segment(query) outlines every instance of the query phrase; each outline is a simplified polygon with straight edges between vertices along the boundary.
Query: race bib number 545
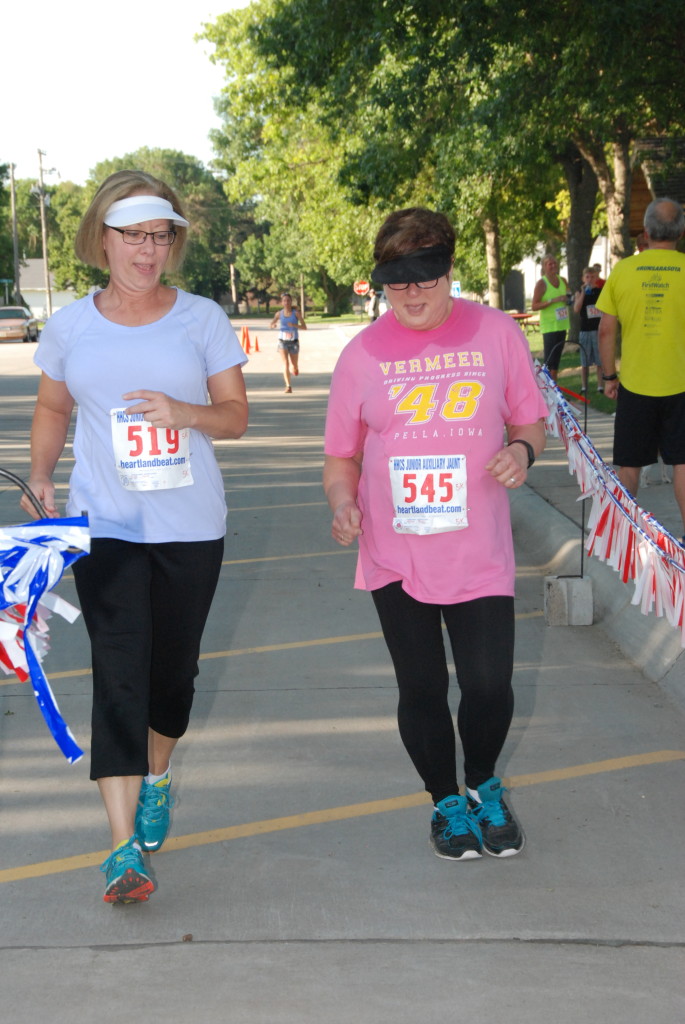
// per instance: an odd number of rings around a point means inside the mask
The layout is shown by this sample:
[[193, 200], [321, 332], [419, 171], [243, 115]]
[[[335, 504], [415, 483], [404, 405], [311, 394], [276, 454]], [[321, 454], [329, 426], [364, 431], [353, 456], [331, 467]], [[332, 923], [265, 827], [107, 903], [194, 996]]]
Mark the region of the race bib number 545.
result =
[[127, 490], [144, 490], [167, 489], [191, 485], [193, 481], [190, 463], [190, 429], [177, 430], [155, 427], [146, 421], [142, 413], [130, 414], [122, 407], [110, 411], [112, 436], [115, 464], [121, 485]]
[[415, 456], [389, 457], [389, 468], [394, 510], [393, 527], [397, 532], [427, 535], [465, 529], [468, 525], [466, 497], [467, 489], [466, 456], [462, 455]]

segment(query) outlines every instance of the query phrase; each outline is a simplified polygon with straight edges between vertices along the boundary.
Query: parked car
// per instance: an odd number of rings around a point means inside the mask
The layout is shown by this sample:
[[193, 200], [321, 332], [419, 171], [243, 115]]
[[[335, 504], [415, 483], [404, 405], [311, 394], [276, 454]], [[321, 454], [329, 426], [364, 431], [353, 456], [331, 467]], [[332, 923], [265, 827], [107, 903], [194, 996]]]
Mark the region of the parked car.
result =
[[38, 322], [27, 308], [18, 306], [0, 307], [0, 341], [11, 341], [20, 340], [24, 342], [37, 342], [39, 334]]

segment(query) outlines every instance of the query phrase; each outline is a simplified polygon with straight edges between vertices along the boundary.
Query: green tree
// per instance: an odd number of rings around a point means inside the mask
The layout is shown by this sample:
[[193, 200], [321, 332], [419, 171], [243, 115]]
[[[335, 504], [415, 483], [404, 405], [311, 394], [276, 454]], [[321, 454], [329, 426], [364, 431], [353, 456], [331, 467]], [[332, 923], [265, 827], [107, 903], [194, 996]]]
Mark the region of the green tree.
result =
[[[314, 234], [318, 253], [327, 252], [329, 264], [334, 242], [337, 254], [364, 256], [369, 267], [371, 240], [382, 213], [398, 205], [435, 204], [454, 216], [459, 234], [459, 272], [467, 287], [480, 291], [488, 284], [493, 304], [500, 304], [502, 274], [531, 249], [551, 215], [543, 200], [551, 195], [549, 162], [542, 159], [539, 145], [518, 137], [501, 121], [498, 100], [469, 68], [465, 54], [456, 56], [457, 21], [436, 4], [397, 3], [367, 6], [354, 0], [342, 0], [333, 8], [326, 0], [263, 1], [235, 14], [223, 16], [206, 34], [227, 66], [226, 115], [241, 123], [226, 134], [236, 177], [259, 193], [259, 174], [268, 174], [269, 190], [261, 189], [274, 207], [282, 202], [275, 181], [280, 173], [290, 186], [297, 167], [283, 155], [282, 138], [293, 139], [292, 124], [298, 119], [323, 146], [315, 156], [325, 169], [301, 196], [300, 223], [313, 230], [317, 217], [327, 225], [323, 239]], [[349, 233], [362, 223], [364, 240], [358, 254]], [[364, 32], [350, 33], [349, 25], [364, 24]], [[487, 244], [487, 265], [483, 261], [484, 240]]]
[[[460, 131], [469, 120], [482, 126], [492, 137], [490, 170], [497, 188], [504, 168], [517, 169], [528, 179], [530, 195], [538, 189], [536, 151], [550, 160], [559, 160], [571, 143], [594, 173], [605, 204], [610, 245], [614, 259], [631, 250], [628, 234], [631, 164], [640, 134], [683, 133], [682, 72], [685, 59], [682, 0], [645, 5], [641, 0], [577, 0], [549, 5], [538, 0], [523, 4], [510, 0], [458, 0], [447, 6], [428, 0], [400, 0], [372, 5], [354, 0], [277, 0], [248, 26], [251, 44], [283, 77], [290, 102], [306, 103], [315, 94], [330, 123], [349, 124], [365, 105], [384, 110], [393, 135], [410, 150], [418, 142], [426, 153], [440, 136], [456, 135], [460, 147], [470, 148]], [[592, 204], [583, 193], [586, 211], [569, 219], [573, 230], [582, 228]], [[577, 181], [572, 179], [571, 200], [575, 206]], [[350, 25], [364, 25], [364, 32], [350, 33]], [[394, 172], [403, 175], [402, 161]]]
[[[18, 252], [21, 269], [27, 259], [43, 259], [42, 229], [36, 179], [17, 179], [15, 183], [15, 198]], [[79, 187], [69, 182], [61, 182], [56, 185], [45, 185], [45, 214], [50, 266], [53, 271], [58, 271], [61, 261], [61, 251], [64, 246], [64, 225], [61, 221], [60, 211], [66, 199]], [[9, 189], [7, 183], [0, 194], [0, 246], [7, 254], [6, 258], [9, 262], [2, 276], [14, 278], [11, 208]], [[73, 235], [67, 232], [68, 246], [73, 242]], [[56, 273], [58, 288], [63, 286]]]
[[[10, 197], [8, 184], [9, 174], [9, 166], [0, 164], [0, 278], [14, 280], [13, 249], [10, 214]], [[0, 301], [4, 302], [4, 287], [0, 292]]]
[[[37, 179], [20, 179], [15, 181], [15, 196], [19, 253], [21, 259], [36, 258], [42, 258], [42, 233]], [[51, 230], [54, 226], [54, 219], [51, 214], [51, 200], [56, 187], [45, 184], [46, 200], [46, 219], [48, 234], [52, 234]]]
[[50, 206], [52, 228], [50, 233], [49, 252], [50, 265], [57, 288], [62, 290], [73, 289], [79, 297], [86, 294], [92, 289], [106, 286], [108, 277], [107, 273], [78, 261], [74, 251], [74, 241], [80, 223], [95, 190], [93, 184], [82, 186], [69, 182], [63, 182], [58, 185], [53, 194]]
[[460, 52], [467, 53], [470, 67], [487, 74], [494, 56], [504, 48], [513, 58], [500, 85], [509, 98], [509, 116], [523, 132], [534, 133], [558, 154], [571, 142], [594, 172], [605, 206], [609, 244], [613, 262], [630, 252], [629, 220], [632, 168], [641, 135], [681, 135], [685, 129], [685, 110], [680, 83], [685, 63], [683, 19], [685, 2], [658, 0], [646, 6], [641, 0], [623, 0], [619, 5], [609, 0], [564, 0], [551, 6], [538, 0], [522, 4], [507, 0], [476, 5], [472, 0], [456, 0], [451, 9], [462, 25]]
[[[336, 145], [313, 104], [304, 110], [284, 104], [280, 73], [267, 70], [264, 60], [256, 56], [247, 36], [247, 24], [256, 12], [252, 8], [220, 16], [216, 26], [207, 27], [207, 36], [216, 46], [215, 60], [226, 64], [228, 79], [217, 107], [223, 119], [223, 128], [213, 136], [217, 155], [215, 165], [226, 172], [226, 192], [233, 201], [254, 202], [255, 217], [263, 227], [264, 241], [251, 245], [248, 253], [236, 261], [244, 278], [249, 266], [263, 280], [269, 276], [274, 287], [295, 287], [303, 278], [308, 295], [333, 312], [349, 306], [353, 279], [368, 275], [372, 264], [371, 241], [380, 217], [377, 207], [355, 205], [340, 175], [345, 153], [354, 143], [354, 139]], [[265, 261], [258, 269], [253, 260], [258, 252]], [[252, 7], [271, 10], [270, 0]]]

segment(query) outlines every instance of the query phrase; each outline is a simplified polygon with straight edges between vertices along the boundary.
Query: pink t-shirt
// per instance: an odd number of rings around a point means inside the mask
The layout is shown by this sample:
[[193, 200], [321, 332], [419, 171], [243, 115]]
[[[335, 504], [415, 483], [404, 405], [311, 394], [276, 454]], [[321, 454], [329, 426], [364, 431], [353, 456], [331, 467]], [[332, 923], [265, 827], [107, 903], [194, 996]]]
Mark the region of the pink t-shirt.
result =
[[[363, 451], [363, 463], [357, 500], [363, 517], [355, 586], [369, 591], [399, 580], [409, 595], [425, 603], [450, 604], [495, 595], [514, 596], [515, 570], [507, 490], [484, 470], [484, 466], [503, 445], [505, 425], [533, 424], [548, 413], [536, 383], [527, 342], [517, 325], [504, 313], [462, 299], [454, 300], [450, 316], [439, 328], [421, 332], [401, 326], [391, 310], [358, 334], [342, 351], [333, 375], [326, 423], [325, 454], [346, 459]], [[408, 532], [406, 513], [425, 512], [424, 520], [445, 521], [443, 513], [462, 510], [455, 520], [463, 524], [464, 512], [469, 524], [459, 529], [422, 535]]]

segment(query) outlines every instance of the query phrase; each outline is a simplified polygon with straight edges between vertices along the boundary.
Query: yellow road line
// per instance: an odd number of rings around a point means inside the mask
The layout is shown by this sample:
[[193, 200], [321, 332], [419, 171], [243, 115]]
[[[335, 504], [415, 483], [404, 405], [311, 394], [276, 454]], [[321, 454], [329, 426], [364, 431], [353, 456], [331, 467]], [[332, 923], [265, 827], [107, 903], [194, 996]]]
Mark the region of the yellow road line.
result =
[[293, 554], [289, 555], [285, 555], [263, 556], [243, 559], [227, 560], [222, 561], [222, 566], [237, 565], [278, 561], [295, 560], [300, 560], [306, 558], [318, 558], [330, 556], [348, 555], [352, 553], [356, 553], [356, 549], [350, 548], [343, 550], [336, 550]]
[[[288, 816], [258, 821], [171, 838], [166, 843], [162, 854], [195, 847], [320, 824], [325, 824], [410, 808], [429, 803], [429, 795], [423, 791], [403, 796], [335, 807]], [[502, 781], [508, 786], [514, 788], [568, 780], [615, 771], [685, 760], [685, 751], [663, 750], [547, 771], [510, 777]], [[99, 865], [109, 853], [108, 849], [95, 852], [0, 871], [0, 883], [25, 880]]]
[[[275, 643], [265, 644], [260, 647], [237, 647], [232, 650], [220, 650], [210, 651], [200, 655], [201, 662], [210, 662], [218, 657], [238, 657], [244, 654], [270, 654], [277, 650], [298, 650], [308, 647], [325, 647], [330, 644], [343, 643], [355, 643], [359, 640], [381, 640], [383, 635], [380, 631], [376, 633], [351, 633], [341, 637], [320, 637], [315, 640], [292, 640], [287, 643]], [[91, 669], [71, 669], [65, 672], [48, 672], [48, 679], [70, 679], [77, 676], [89, 676]], [[544, 613], [541, 611], [523, 611], [515, 618], [538, 618]], [[15, 686], [19, 680], [14, 676], [8, 679], [0, 679], [0, 686]]]
[[[339, 637], [327, 637], [304, 641], [298, 641], [213, 652], [207, 652], [200, 655], [200, 661], [282, 651], [366, 640], [373, 640], [382, 638], [382, 633], [379, 631], [370, 633], [346, 635]], [[47, 677], [51, 680], [87, 675], [91, 675], [91, 669], [80, 669], [71, 671], [55, 672], [50, 672]], [[0, 685], [18, 684], [16, 677], [12, 679], [0, 681]]]
[[[305, 641], [304, 640], [213, 652], [207, 652], [200, 655], [200, 661], [231, 657], [307, 648], [378, 639], [382, 639], [382, 631], [346, 635], [338, 637], [326, 637]], [[82, 676], [91, 674], [91, 668], [47, 673], [50, 680]], [[542, 617], [542, 610], [517, 614], [515, 618], [521, 620]], [[15, 685], [19, 682], [16, 677], [0, 680], [0, 685]]]
[[348, 635], [337, 637], [325, 637], [306, 641], [302, 640], [262, 646], [200, 654], [200, 660], [210, 660], [220, 658], [272, 652], [307, 648], [368, 640], [382, 639], [382, 631]]
[[266, 511], [285, 509], [290, 509], [308, 507], [328, 507], [328, 502], [324, 500], [320, 501], [308, 502], [297, 502], [272, 505], [240, 506], [242, 507], [229, 506], [229, 514], [241, 512]]

